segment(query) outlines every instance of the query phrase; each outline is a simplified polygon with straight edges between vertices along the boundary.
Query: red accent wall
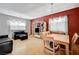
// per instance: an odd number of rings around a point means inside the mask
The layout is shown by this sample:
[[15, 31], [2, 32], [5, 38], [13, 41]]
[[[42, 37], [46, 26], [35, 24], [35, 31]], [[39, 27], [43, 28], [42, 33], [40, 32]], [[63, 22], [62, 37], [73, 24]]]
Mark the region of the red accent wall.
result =
[[[69, 28], [68, 26], [69, 30], [68, 28], [69, 32], [68, 31], [70, 38], [71, 39], [72, 39], [73, 34], [76, 32], [79, 34], [79, 14], [74, 14], [72, 15], [68, 15], [69, 23], [68, 24]], [[78, 40], [77, 43], [79, 42]], [[71, 41], [71, 40], [70, 40], [70, 41]]]
[[47, 25], [46, 23], [47, 29], [45, 30], [48, 30], [48, 26], [50, 26], [48, 24], [49, 18], [57, 17], [67, 15], [68, 17], [68, 33], [70, 37], [70, 42], [71, 40], [71, 39], [74, 33], [77, 32], [79, 35], [79, 7], [75, 8], [68, 10], [60, 12], [53, 14], [41, 17], [35, 19], [43, 20], [46, 21]]

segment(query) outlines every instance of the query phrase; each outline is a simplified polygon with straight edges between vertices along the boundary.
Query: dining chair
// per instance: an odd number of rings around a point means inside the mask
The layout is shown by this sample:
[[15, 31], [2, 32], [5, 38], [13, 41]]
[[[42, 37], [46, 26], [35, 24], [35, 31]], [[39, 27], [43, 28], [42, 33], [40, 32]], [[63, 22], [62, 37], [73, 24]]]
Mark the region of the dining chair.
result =
[[44, 40], [45, 37], [50, 34], [50, 31], [46, 31], [41, 33], [41, 38]]
[[74, 46], [79, 37], [79, 35], [76, 33], [75, 33], [72, 38], [71, 45], [71, 54], [73, 54]]
[[55, 55], [59, 54], [59, 50], [60, 46], [54, 41], [54, 38], [47, 37], [46, 39], [45, 37], [44, 44], [44, 53], [47, 54]]

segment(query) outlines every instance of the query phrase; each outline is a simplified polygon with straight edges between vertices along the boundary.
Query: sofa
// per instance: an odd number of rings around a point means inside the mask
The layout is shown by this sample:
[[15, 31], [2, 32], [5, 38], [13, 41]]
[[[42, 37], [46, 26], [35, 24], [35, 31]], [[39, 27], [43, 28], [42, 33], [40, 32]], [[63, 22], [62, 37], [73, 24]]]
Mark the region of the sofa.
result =
[[14, 40], [18, 39], [23, 40], [28, 39], [28, 34], [26, 32], [22, 31], [17, 31], [19, 32], [14, 32]]
[[8, 35], [0, 35], [0, 55], [4, 55], [12, 52], [13, 48], [13, 41], [8, 38]]

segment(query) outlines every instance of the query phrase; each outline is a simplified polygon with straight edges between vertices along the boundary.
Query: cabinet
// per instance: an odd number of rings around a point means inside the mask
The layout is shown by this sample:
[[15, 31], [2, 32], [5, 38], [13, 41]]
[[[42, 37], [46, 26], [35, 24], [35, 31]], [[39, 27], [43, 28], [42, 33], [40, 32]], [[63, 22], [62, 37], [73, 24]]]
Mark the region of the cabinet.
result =
[[46, 31], [46, 22], [44, 21], [37, 21], [35, 20], [32, 25], [32, 35], [36, 37], [39, 37], [40, 38], [42, 32]]

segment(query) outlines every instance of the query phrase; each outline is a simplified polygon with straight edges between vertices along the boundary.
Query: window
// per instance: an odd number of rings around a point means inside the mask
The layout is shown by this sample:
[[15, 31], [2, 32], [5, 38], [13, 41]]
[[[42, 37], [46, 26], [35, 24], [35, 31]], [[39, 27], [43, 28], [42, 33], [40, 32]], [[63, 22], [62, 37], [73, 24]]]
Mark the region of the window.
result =
[[52, 19], [49, 19], [49, 30], [55, 32], [63, 32], [67, 34], [68, 32], [68, 25], [67, 16], [63, 16], [61, 17], [56, 17]]
[[15, 21], [17, 20], [13, 20], [9, 21], [11, 20], [8, 21], [10, 28], [10, 30], [25, 30], [26, 28], [26, 22], [24, 21], [19, 21], [21, 20]]

